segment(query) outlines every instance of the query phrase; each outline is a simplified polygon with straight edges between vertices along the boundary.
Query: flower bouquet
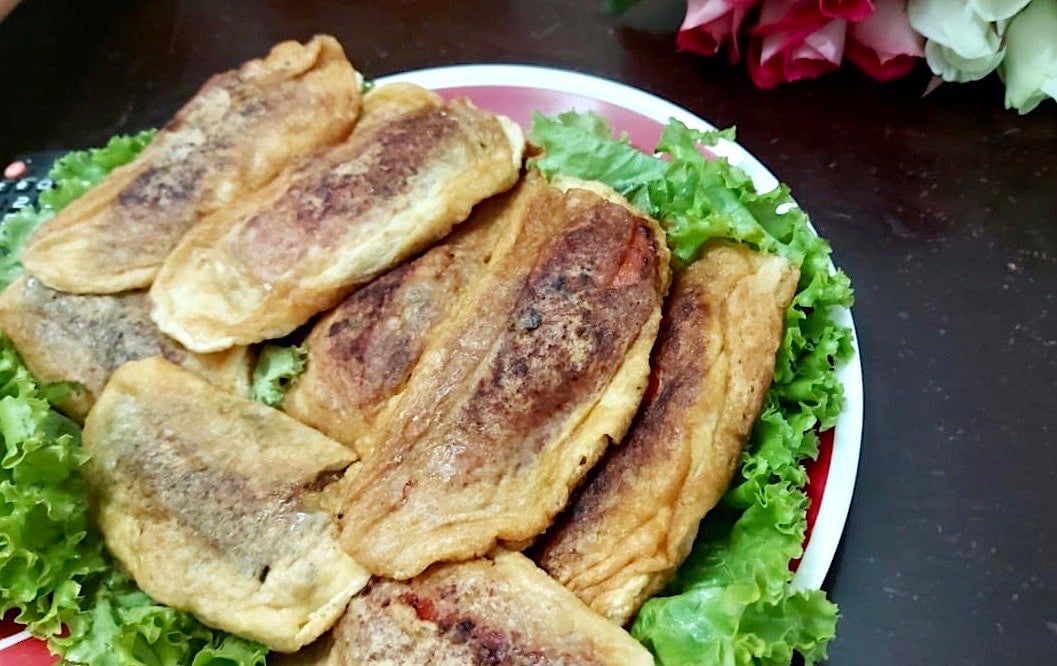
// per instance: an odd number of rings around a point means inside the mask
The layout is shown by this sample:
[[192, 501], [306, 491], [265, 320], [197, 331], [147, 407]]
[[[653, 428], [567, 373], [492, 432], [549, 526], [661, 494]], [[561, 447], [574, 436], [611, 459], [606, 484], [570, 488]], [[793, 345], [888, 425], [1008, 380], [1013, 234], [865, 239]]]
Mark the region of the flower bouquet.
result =
[[[939, 81], [962, 82], [980, 79], [996, 71], [1006, 85], [1005, 106], [1026, 114], [1047, 98], [1057, 98], [1057, 0], [689, 0], [677, 40], [679, 49], [711, 56], [726, 48], [732, 64], [745, 60], [753, 82], [763, 90], [781, 83], [816, 77], [839, 68], [845, 60], [880, 82], [906, 76], [922, 57]], [[612, 1], [611, 7], [622, 9], [636, 3]]]

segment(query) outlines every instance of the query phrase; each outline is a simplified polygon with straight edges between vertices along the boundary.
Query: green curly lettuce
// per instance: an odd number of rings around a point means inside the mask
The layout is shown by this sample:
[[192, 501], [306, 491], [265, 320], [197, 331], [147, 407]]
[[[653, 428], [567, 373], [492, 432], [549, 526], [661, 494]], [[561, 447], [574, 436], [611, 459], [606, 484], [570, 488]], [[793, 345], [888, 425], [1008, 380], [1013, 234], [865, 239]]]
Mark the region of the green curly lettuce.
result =
[[692, 553], [668, 588], [642, 606], [631, 631], [664, 664], [789, 664], [798, 652], [807, 664], [826, 659], [826, 647], [835, 634], [837, 610], [822, 591], [793, 592], [791, 562], [802, 555], [808, 504], [804, 460], [818, 456], [818, 432], [832, 427], [843, 406], [843, 392], [835, 367], [852, 356], [851, 331], [832, 322], [833, 309], [852, 305], [850, 281], [842, 271], [832, 269], [829, 245], [816, 235], [784, 185], [763, 194], [756, 191], [750, 177], [725, 159], [708, 157], [700, 149], [734, 137], [732, 131], [697, 131], [674, 119], [665, 127], [654, 156], [633, 148], [626, 137], [615, 138], [606, 120], [596, 114], [568, 112], [553, 118], [535, 114], [529, 136], [544, 152], [531, 163], [549, 179], [562, 174], [607, 183], [664, 225], [677, 270], [693, 262], [709, 239], [731, 239], [761, 251], [781, 255], [801, 268], [795, 300], [786, 313], [784, 336], [777, 355], [774, 378], [738, 472], [722, 501], [702, 522]]
[[282, 346], [271, 344], [262, 345], [252, 376], [252, 398], [270, 406], [278, 406], [296, 379], [306, 368], [307, 349], [300, 346]]
[[65, 663], [98, 666], [152, 665], [231, 666], [254, 664], [264, 665], [267, 651], [264, 646], [208, 628], [186, 613], [154, 603], [126, 574], [111, 566], [104, 576], [93, 581], [93, 587], [87, 591], [85, 609], [74, 619], [69, 636], [51, 639], [51, 643], [63, 656]]
[[50, 638], [81, 611], [81, 587], [85, 579], [106, 569], [101, 541], [91, 529], [85, 502], [85, 489], [78, 470], [86, 460], [79, 447], [79, 429], [76, 424], [51, 409], [36, 382], [21, 362], [10, 342], [0, 336], [0, 435], [3, 441], [3, 456], [0, 460], [0, 616], [15, 608], [18, 612], [16, 619], [37, 635]]
[[[14, 610], [16, 618], [68, 663], [108, 666], [165, 665], [217, 666], [264, 665], [266, 650], [262, 645], [205, 627], [189, 614], [154, 603], [107, 555], [101, 536], [90, 520], [81, 468], [87, 459], [80, 446], [80, 428], [50, 407], [71, 389], [67, 384], [39, 385], [21, 361], [10, 340], [0, 334], [0, 534], [0, 617]], [[128, 137], [115, 137], [103, 148], [70, 153], [56, 162], [49, 174], [56, 186], [41, 194], [38, 206], [23, 210], [0, 223], [0, 287], [6, 286], [22, 272], [19, 256], [32, 230], [104, 177], [111, 170], [133, 159], [154, 136], [153, 130]]]

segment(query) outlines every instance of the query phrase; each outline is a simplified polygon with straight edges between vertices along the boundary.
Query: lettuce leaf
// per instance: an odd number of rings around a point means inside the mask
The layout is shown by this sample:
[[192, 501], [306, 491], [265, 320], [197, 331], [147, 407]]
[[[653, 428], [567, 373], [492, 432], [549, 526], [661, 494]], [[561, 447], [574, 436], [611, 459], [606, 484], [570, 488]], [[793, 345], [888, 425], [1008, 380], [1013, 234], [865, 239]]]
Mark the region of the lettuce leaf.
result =
[[654, 156], [640, 152], [623, 137], [614, 137], [608, 123], [597, 114], [568, 112], [551, 119], [536, 113], [529, 136], [544, 152], [531, 163], [548, 178], [562, 175], [604, 181], [663, 224], [677, 270], [694, 261], [705, 243], [716, 238], [742, 242], [762, 252], [779, 254], [801, 267], [797, 294], [786, 314], [784, 336], [776, 360], [775, 375], [739, 470], [719, 506], [704, 519], [692, 553], [664, 593], [646, 602], [632, 625], [632, 634], [650, 648], [660, 664], [789, 664], [798, 652], [807, 664], [825, 659], [827, 645], [834, 636], [838, 610], [821, 591], [792, 592], [790, 562], [802, 555], [808, 501], [804, 488], [808, 480], [802, 462], [818, 455], [817, 431], [832, 428], [843, 406], [843, 390], [834, 368], [852, 356], [851, 331], [832, 322], [833, 308], [851, 306], [853, 296], [848, 276], [832, 268], [829, 245], [818, 237], [784, 185], [764, 194], [756, 191], [749, 176], [723, 158], [707, 157], [701, 149], [733, 136], [733, 131], [697, 131], [674, 119], [665, 127]]
[[145, 130], [135, 135], [114, 137], [104, 147], [72, 152], [57, 160], [48, 173], [54, 184], [52, 188], [41, 193], [37, 206], [23, 209], [0, 222], [0, 290], [18, 278], [22, 271], [20, 256], [30, 235], [34, 229], [88, 189], [99, 182], [113, 169], [132, 160], [154, 137], [156, 130]]
[[86, 579], [106, 569], [101, 541], [91, 528], [86, 507], [84, 486], [78, 470], [86, 460], [79, 447], [79, 427], [53, 410], [40, 393], [38, 385], [21, 362], [10, 342], [0, 336], [0, 434], [3, 455], [0, 459], [0, 616], [15, 608], [18, 612], [16, 618], [38, 636], [50, 637], [55, 635], [81, 611], [80, 590]]
[[267, 651], [264, 646], [205, 627], [190, 615], [155, 603], [126, 575], [112, 567], [107, 578], [97, 581], [97, 586], [86, 595], [86, 607], [73, 625], [69, 636], [51, 640], [62, 651], [65, 663], [97, 666], [123, 666], [131, 664], [191, 664], [195, 666], [231, 666], [245, 664], [264, 664]]
[[252, 376], [252, 398], [271, 406], [279, 405], [297, 377], [305, 370], [307, 350], [300, 346], [291, 346], [287, 347], [271, 344], [262, 345]]

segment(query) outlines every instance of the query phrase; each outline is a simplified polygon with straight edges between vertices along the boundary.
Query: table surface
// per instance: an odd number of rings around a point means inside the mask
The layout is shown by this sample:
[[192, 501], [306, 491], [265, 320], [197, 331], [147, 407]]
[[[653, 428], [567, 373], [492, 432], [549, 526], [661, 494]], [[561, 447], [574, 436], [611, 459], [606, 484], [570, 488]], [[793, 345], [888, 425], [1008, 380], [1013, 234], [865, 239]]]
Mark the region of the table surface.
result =
[[842, 546], [825, 585], [843, 614], [831, 655], [831, 664], [1057, 663], [1057, 383], [1057, 105], [1049, 101], [1026, 118], [1003, 109], [999, 82], [945, 86], [923, 98], [929, 75], [923, 67], [903, 81], [879, 85], [852, 71], [767, 92], [754, 90], [745, 69], [675, 51], [672, 28], [680, 18], [677, 0], [649, 0], [621, 20], [600, 13], [601, 0], [317, 2], [299, 0], [259, 2], [98, 2], [26, 0], [0, 26], [0, 58], [5, 70], [0, 118], [0, 161], [26, 151], [99, 145], [112, 135], [161, 124], [213, 73], [262, 54], [276, 41], [327, 32], [339, 37], [353, 63], [369, 76], [453, 63], [530, 63], [573, 69], [615, 79], [669, 99], [720, 126], [737, 125], [739, 142], [788, 183], [853, 280], [866, 393], [865, 429], [858, 484]]

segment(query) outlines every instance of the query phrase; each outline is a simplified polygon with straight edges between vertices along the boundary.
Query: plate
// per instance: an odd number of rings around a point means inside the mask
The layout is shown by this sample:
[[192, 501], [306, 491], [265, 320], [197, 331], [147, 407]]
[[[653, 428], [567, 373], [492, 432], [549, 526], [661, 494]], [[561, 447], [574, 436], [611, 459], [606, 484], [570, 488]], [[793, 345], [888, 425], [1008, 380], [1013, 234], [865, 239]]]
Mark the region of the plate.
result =
[[[377, 85], [400, 81], [415, 83], [434, 90], [446, 98], [469, 97], [478, 107], [508, 116], [528, 129], [533, 110], [552, 115], [570, 110], [596, 112], [608, 118], [615, 130], [626, 133], [634, 146], [651, 152], [668, 120], [674, 117], [694, 129], [716, 129], [711, 124], [681, 107], [639, 89], [605, 79], [571, 71], [523, 65], [462, 65], [418, 70], [380, 78]], [[791, 585], [798, 589], [820, 589], [831, 564], [846, 522], [858, 468], [862, 434], [863, 388], [858, 342], [850, 309], [836, 312], [836, 322], [851, 329], [855, 351], [852, 359], [837, 371], [844, 386], [846, 403], [834, 429], [822, 436], [819, 459], [808, 465], [810, 505], [806, 546]], [[9, 620], [0, 623], [0, 664], [46, 665], [55, 662], [44, 647]], [[748, 172], [759, 192], [776, 188], [779, 181], [763, 164], [736, 143], [724, 140], [709, 150]]]

